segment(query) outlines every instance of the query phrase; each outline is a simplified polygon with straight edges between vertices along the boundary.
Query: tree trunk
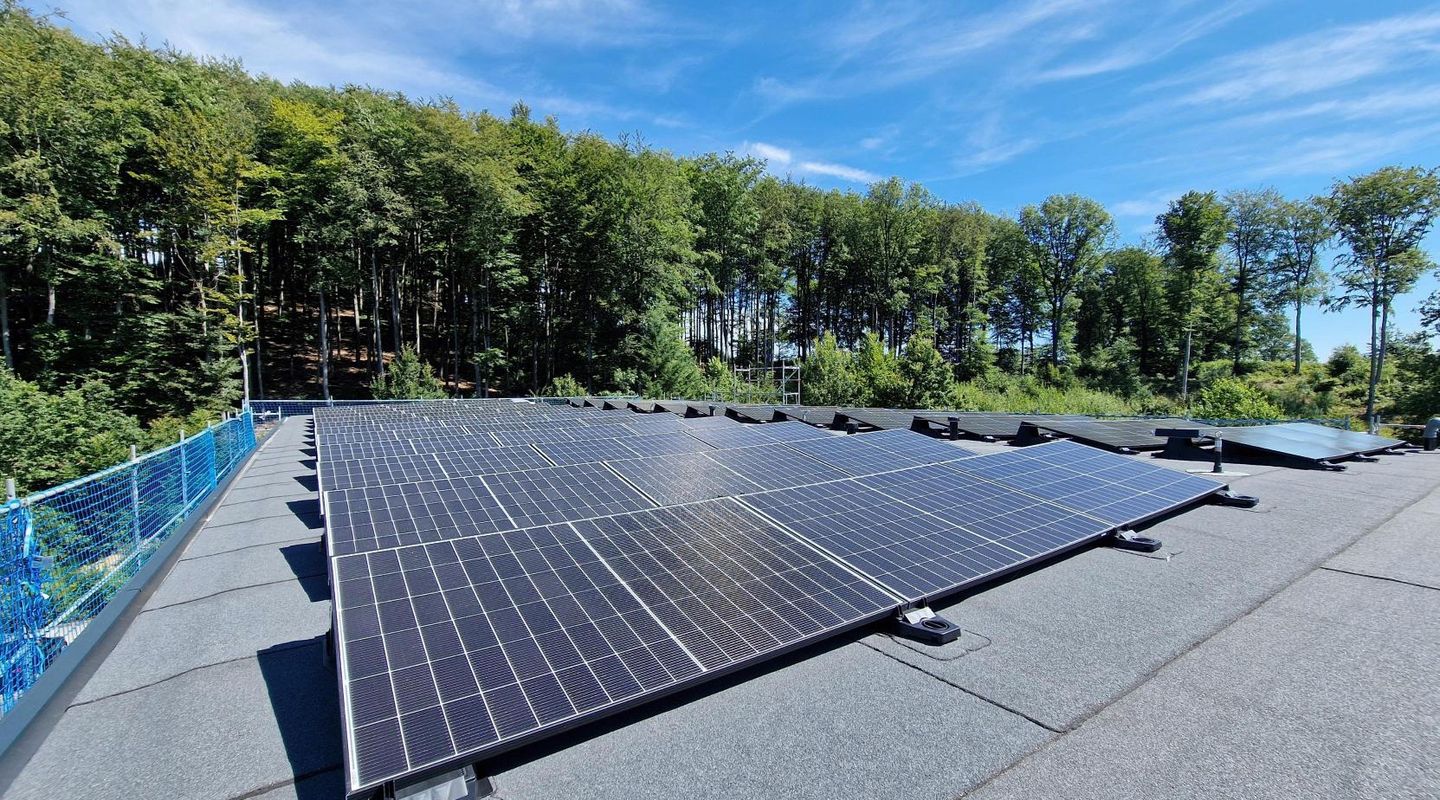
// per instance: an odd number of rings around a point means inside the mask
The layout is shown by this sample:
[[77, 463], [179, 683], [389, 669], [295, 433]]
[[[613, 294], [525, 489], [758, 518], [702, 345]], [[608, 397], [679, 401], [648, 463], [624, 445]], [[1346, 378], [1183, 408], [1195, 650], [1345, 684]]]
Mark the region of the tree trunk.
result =
[[328, 402], [331, 398], [330, 392], [329, 365], [330, 358], [328, 329], [329, 325], [325, 293], [323, 289], [318, 292], [319, 298], [319, 338], [318, 349], [322, 394], [322, 399]]
[[380, 307], [381, 289], [378, 271], [378, 261], [376, 252], [373, 248], [370, 255], [370, 272], [372, 287], [372, 325], [374, 329], [374, 351], [375, 367], [377, 378], [383, 378], [385, 374], [384, 352], [381, 325]]
[[14, 362], [11, 339], [11, 329], [9, 315], [9, 289], [7, 276], [3, 268], [0, 268], [0, 341], [3, 341], [3, 352], [6, 369], [14, 370]]
[[1301, 319], [1302, 303], [1297, 301], [1295, 305], [1294, 324], [1294, 355], [1293, 374], [1299, 374], [1301, 365], [1301, 351], [1302, 347], [1301, 326]]
[[1380, 309], [1378, 303], [1372, 303], [1371, 308], [1370, 359], [1370, 370], [1366, 404], [1366, 418], [1367, 428], [1373, 429], [1376, 389], [1379, 377], [1379, 354], [1377, 328]]

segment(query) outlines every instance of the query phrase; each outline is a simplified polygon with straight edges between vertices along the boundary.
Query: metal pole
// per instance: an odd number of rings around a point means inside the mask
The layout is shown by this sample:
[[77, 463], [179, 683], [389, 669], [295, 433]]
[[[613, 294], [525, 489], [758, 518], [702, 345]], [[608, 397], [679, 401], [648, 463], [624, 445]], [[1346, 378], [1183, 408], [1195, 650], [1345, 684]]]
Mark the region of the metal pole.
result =
[[130, 448], [130, 459], [131, 463], [130, 476], [133, 525], [133, 536], [137, 551], [142, 537], [141, 530], [141, 514], [138, 483], [138, 467], [136, 463], [138, 459], [138, 453], [136, 445], [132, 444]]
[[1213, 454], [1213, 467], [1212, 472], [1215, 474], [1223, 474], [1223, 457], [1222, 453], [1223, 447], [1223, 440], [1221, 434], [1217, 431], [1213, 436], [1214, 441]]
[[187, 457], [185, 445], [185, 432], [182, 425], [179, 432], [179, 448], [181, 467], [180, 479], [182, 498], [182, 506], [187, 508], [189, 504], [188, 493], [188, 470]]
[[956, 416], [950, 416], [948, 419], [948, 435], [951, 440], [958, 440], [959, 436], [958, 423], [960, 419]]
[[6, 479], [6, 492], [8, 501], [13, 501], [17, 499], [17, 487], [15, 479], [12, 477]]
[[1192, 330], [1187, 327], [1186, 334], [1186, 339], [1183, 364], [1182, 381], [1182, 404], [1187, 413], [1189, 409], [1188, 398], [1188, 381], [1190, 369], [1192, 334]]

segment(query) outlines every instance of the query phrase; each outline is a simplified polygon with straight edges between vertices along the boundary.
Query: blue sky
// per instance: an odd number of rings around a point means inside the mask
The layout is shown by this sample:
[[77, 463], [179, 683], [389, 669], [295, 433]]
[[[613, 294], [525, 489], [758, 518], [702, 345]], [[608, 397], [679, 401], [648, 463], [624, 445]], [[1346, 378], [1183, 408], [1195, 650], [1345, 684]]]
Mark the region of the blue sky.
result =
[[[1152, 235], [1153, 219], [1169, 199], [1188, 189], [1276, 188], [1292, 197], [1325, 192], [1333, 180], [1389, 164], [1440, 166], [1440, 3], [1338, 0], [1227, 2], [1223, 0], [1029, 0], [933, 3], [654, 3], [637, 0], [487, 0], [377, 3], [252, 0], [71, 0], [60, 4], [75, 31], [94, 39], [112, 32], [201, 54], [238, 57], [251, 69], [284, 80], [377, 86], [419, 97], [450, 96], [466, 107], [504, 113], [522, 97], [538, 115], [555, 114], [566, 129], [633, 135], [680, 154], [729, 150], [767, 157], [772, 171], [819, 185], [858, 189], [880, 175], [919, 180], [946, 201], [973, 200], [1005, 214], [1057, 192], [1086, 194], [1104, 202], [1115, 216], [1122, 241], [1139, 242]], [[1365, 313], [1322, 314], [1312, 310], [1306, 332], [1322, 357], [1335, 345], [1369, 336]], [[1432, 274], [1395, 307], [1401, 329], [1416, 327], [1415, 306], [1438, 285]]]

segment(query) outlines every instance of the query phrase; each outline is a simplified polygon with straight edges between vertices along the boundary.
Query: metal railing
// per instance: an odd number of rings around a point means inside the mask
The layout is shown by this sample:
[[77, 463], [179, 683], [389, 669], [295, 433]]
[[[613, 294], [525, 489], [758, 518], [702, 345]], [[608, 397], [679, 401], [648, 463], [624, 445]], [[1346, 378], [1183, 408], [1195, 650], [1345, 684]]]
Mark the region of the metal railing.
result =
[[257, 446], [252, 413], [244, 412], [214, 424], [171, 445], [94, 474], [8, 502], [3, 507], [4, 519], [0, 531], [0, 642], [0, 714], [8, 711], [162, 545]]

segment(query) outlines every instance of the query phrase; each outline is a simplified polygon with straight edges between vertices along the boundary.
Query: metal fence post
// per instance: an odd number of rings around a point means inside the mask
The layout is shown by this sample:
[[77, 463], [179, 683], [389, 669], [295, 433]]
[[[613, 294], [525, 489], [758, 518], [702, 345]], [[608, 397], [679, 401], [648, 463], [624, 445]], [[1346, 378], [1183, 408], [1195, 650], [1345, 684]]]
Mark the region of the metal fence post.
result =
[[182, 498], [182, 508], [187, 508], [189, 504], [188, 493], [188, 470], [187, 457], [185, 445], [185, 432], [182, 425], [179, 432], [179, 452], [181, 467], [180, 474], [180, 478]]
[[133, 520], [133, 529], [135, 544], [138, 551], [142, 538], [140, 498], [138, 480], [138, 455], [136, 445], [132, 444], [130, 448], [130, 473], [131, 497]]

